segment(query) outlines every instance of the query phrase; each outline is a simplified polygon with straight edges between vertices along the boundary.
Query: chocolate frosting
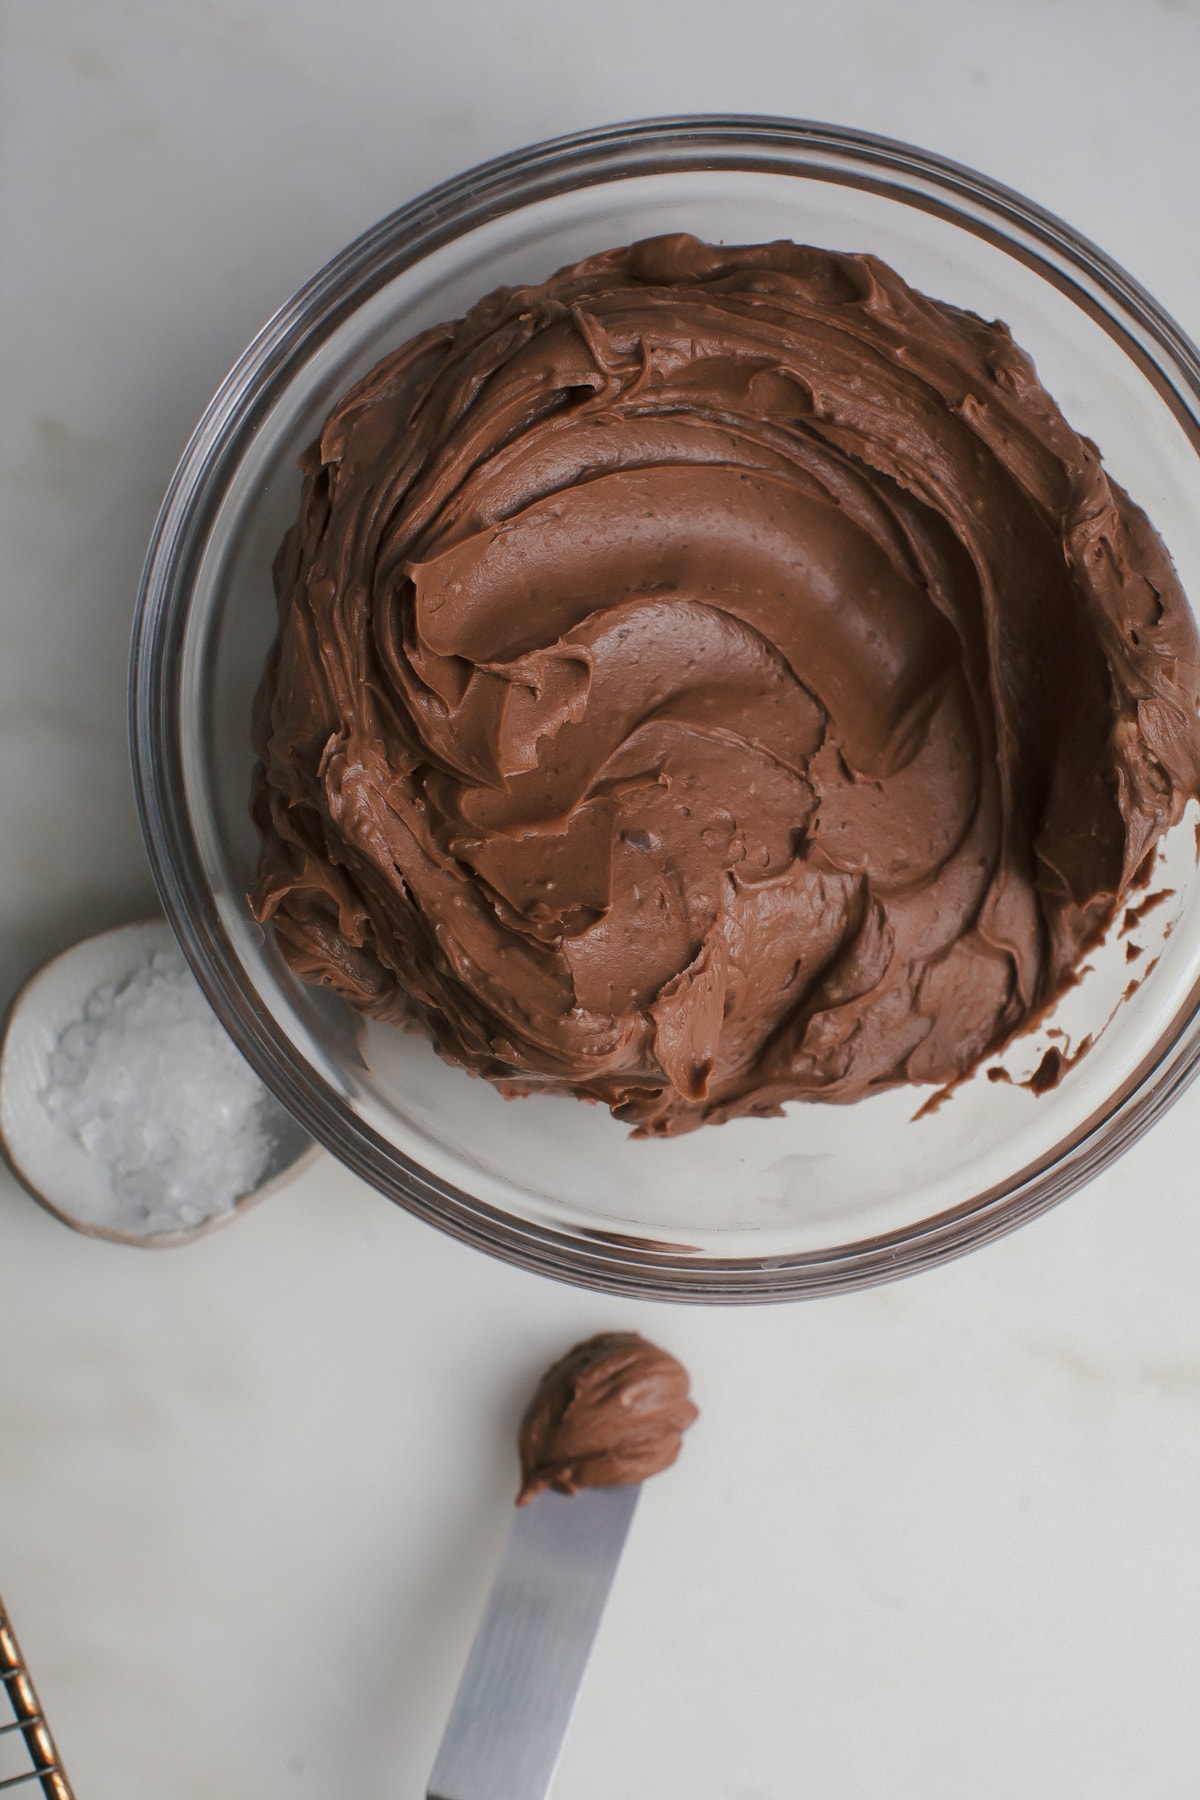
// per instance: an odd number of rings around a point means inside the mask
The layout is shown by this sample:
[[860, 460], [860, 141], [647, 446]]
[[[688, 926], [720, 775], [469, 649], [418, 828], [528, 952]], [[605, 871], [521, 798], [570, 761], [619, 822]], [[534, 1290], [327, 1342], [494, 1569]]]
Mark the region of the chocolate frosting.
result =
[[525, 1504], [546, 1488], [573, 1495], [579, 1488], [635, 1484], [673, 1464], [679, 1453], [683, 1434], [699, 1414], [688, 1396], [688, 1373], [677, 1360], [632, 1331], [601, 1334], [577, 1345], [546, 1372], [523, 1419], [519, 1435], [522, 1482], [517, 1504]]
[[644, 1133], [672, 1133], [805, 1097], [848, 1102], [889, 1083], [952, 1083], [1054, 1000], [1200, 779], [1200, 645], [1173, 567], [1155, 530], [1060, 413], [1007, 329], [918, 294], [877, 258], [781, 244], [719, 249], [674, 235], [589, 258], [538, 286], [493, 292], [463, 320], [424, 332], [379, 364], [337, 405], [303, 462], [303, 504], [275, 562], [280, 627], [257, 702], [255, 815], [264, 843], [253, 903], [295, 970], [376, 1017], [428, 1030], [443, 1054], [513, 1093], [563, 1089], [605, 1103]]

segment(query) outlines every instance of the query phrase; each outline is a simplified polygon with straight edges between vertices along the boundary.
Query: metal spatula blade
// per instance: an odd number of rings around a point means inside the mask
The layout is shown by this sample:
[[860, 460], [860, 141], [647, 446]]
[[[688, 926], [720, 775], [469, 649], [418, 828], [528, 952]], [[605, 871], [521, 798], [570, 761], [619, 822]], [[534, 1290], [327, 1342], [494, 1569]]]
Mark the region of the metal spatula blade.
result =
[[517, 1513], [450, 1714], [427, 1793], [427, 1800], [544, 1800], [551, 1783], [585, 1669], [640, 1492], [638, 1485], [588, 1490], [572, 1497], [546, 1491]]

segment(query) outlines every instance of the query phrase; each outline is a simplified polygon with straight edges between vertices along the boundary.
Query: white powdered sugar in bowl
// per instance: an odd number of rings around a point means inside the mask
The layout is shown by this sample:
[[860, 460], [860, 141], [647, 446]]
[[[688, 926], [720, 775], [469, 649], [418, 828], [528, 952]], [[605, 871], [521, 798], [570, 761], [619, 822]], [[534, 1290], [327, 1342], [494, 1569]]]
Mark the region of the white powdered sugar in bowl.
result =
[[6, 1150], [19, 1177], [57, 1215], [86, 1233], [137, 1243], [181, 1242], [221, 1222], [308, 1156], [310, 1142], [264, 1087], [215, 1016], [165, 924], [128, 926], [78, 944], [41, 970], [14, 1003], [0, 1061], [0, 1113]]
[[120, 1213], [103, 1221], [126, 1233], [147, 1234], [191, 1228], [224, 1211], [257, 1186], [268, 1166], [271, 1146], [264, 1118], [265, 1090], [216, 1019], [178, 951], [163, 951], [121, 983], [107, 982], [88, 997], [81, 1018], [63, 1031], [52, 1055], [43, 1100], [49, 1115], [86, 1151], [105, 1165]]

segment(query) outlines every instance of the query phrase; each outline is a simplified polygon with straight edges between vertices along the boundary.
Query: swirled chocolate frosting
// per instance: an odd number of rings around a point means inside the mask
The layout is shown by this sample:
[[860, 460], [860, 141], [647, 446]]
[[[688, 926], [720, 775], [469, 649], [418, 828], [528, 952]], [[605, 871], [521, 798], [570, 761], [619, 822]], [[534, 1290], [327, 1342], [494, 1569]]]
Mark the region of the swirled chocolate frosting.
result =
[[274, 567], [280, 625], [257, 702], [255, 815], [263, 841], [253, 905], [295, 970], [376, 1017], [428, 1031], [443, 1054], [512, 1093], [557, 1089], [601, 1101], [644, 1133], [671, 1133], [805, 1098], [850, 1101], [887, 1084], [953, 1082], [1054, 1000], [1200, 779], [1198, 635], [1158, 534], [1056, 407], [1007, 329], [918, 294], [876, 258], [780, 244], [726, 249], [671, 235], [589, 258], [538, 286], [492, 292], [463, 319], [425, 332], [382, 361], [341, 400], [303, 461], [303, 502]]
[[675, 1463], [684, 1433], [699, 1414], [690, 1399], [688, 1371], [673, 1357], [634, 1332], [600, 1333], [574, 1347], [545, 1373], [522, 1421], [518, 1443], [523, 1477], [517, 1504], [525, 1504], [546, 1488], [570, 1495], [585, 1487], [635, 1484]]

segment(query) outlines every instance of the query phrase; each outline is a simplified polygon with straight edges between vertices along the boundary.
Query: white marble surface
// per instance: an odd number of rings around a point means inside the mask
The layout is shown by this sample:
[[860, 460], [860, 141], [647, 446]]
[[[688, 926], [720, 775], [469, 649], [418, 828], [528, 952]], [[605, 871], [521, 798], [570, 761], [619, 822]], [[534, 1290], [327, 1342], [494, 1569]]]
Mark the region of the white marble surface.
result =
[[[412, 1221], [327, 1162], [228, 1232], [184, 1251], [142, 1254], [74, 1238], [0, 1176], [0, 1579], [83, 1800], [330, 1800], [419, 1795], [507, 1519], [514, 1424], [531, 1382], [550, 1356], [591, 1329], [635, 1324], [686, 1358], [704, 1411], [677, 1472], [648, 1489], [558, 1780], [557, 1800], [1065, 1800], [1190, 1800], [1200, 1788], [1200, 1218], [1195, 1179], [1198, 1088], [1094, 1187], [1014, 1238], [942, 1271], [884, 1291], [790, 1309], [720, 1312], [616, 1304], [494, 1266]], [[478, 158], [579, 125], [670, 110], [745, 109], [833, 118], [924, 142], [1021, 187], [1104, 243], [1200, 336], [1200, 7], [1195, 0], [612, 0], [603, 9], [525, 0], [415, 5], [376, 0], [7, 0], [0, 43], [0, 311], [4, 579], [0, 595], [0, 1000], [43, 957], [88, 929], [138, 915], [151, 896], [127, 785], [123, 715], [125, 642], [142, 549], [173, 460], [210, 391], [265, 315], [346, 239], [393, 205]]]

